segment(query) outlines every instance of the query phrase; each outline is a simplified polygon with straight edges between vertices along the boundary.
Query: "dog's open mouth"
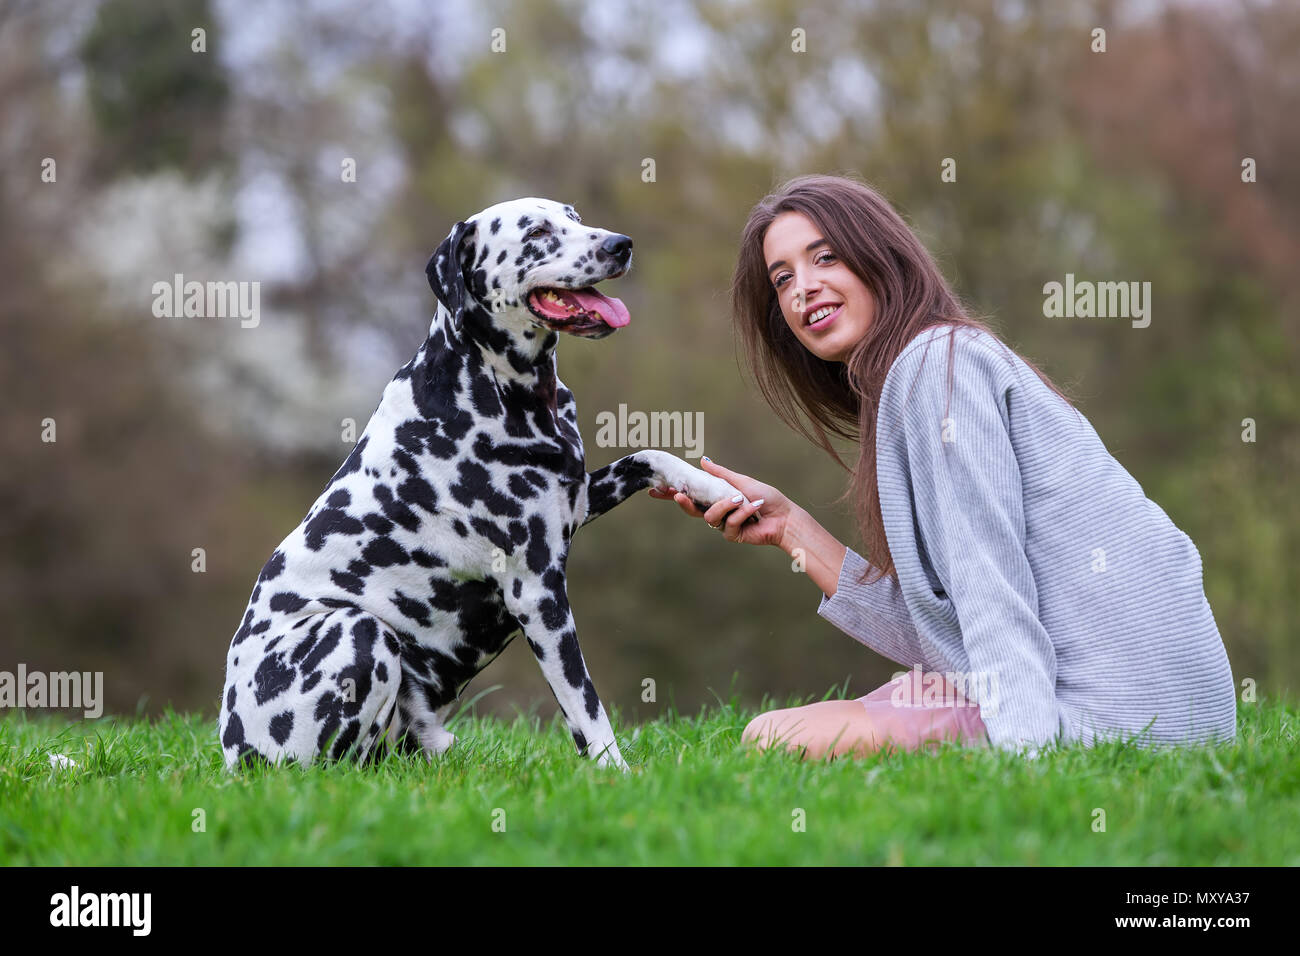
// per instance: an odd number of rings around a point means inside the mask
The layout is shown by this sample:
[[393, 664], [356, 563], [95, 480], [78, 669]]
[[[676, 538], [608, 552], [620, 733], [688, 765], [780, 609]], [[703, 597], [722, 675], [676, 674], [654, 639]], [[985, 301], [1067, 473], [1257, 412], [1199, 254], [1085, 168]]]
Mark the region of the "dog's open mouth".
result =
[[621, 300], [607, 296], [590, 286], [579, 289], [567, 289], [555, 287], [532, 289], [527, 298], [529, 309], [548, 328], [555, 331], [582, 335], [597, 331], [607, 334], [630, 323], [630, 314]]

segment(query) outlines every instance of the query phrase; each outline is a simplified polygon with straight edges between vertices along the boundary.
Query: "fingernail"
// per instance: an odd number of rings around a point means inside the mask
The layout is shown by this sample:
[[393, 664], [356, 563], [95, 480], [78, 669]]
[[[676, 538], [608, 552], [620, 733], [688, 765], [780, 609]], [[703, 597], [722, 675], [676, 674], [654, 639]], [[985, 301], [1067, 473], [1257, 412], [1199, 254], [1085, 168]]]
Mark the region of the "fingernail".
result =
[[730, 500], [734, 503], [740, 503], [743, 499], [743, 495], [738, 494]]
[[765, 499], [758, 499], [750, 504], [755, 507], [759, 506], [764, 503]]
[[711, 461], [711, 459], [707, 456], [703, 456], [701, 461]]

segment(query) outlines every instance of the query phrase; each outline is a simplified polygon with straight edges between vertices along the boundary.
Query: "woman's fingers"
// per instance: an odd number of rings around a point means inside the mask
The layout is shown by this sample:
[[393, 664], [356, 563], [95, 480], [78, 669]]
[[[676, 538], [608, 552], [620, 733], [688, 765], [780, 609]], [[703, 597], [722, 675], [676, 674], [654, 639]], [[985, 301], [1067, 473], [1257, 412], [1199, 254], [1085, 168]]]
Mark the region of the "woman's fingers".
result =
[[[738, 506], [726, 519], [726, 528], [739, 533], [741, 529], [751, 517], [759, 514], [760, 508], [764, 502], [764, 498]], [[755, 518], [755, 522], [759, 519]]]
[[727, 499], [716, 502], [703, 512], [704, 519], [711, 526], [716, 527], [725, 521], [732, 512], [740, 508], [743, 501], [743, 496], [735, 496], [739, 500]]
[[747, 523], [757, 523], [762, 516], [757, 512], [764, 499], [743, 504], [743, 495], [741, 501], [724, 500], [715, 503], [702, 512], [691, 498], [670, 485], [662, 491], [650, 488], [649, 493], [652, 497], [664, 499], [672, 498], [688, 516], [703, 519], [712, 527], [724, 529], [728, 526], [738, 529]]
[[685, 513], [690, 516], [698, 518], [704, 516], [704, 512], [701, 512], [689, 496], [679, 491], [675, 491], [674, 498]]

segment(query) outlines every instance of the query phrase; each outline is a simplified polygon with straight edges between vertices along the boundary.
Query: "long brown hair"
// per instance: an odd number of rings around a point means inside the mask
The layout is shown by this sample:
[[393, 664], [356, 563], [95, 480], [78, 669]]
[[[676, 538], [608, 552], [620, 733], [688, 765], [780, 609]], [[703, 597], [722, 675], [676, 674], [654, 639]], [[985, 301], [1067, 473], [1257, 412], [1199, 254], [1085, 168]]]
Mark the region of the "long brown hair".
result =
[[[876, 472], [877, 409], [886, 376], [895, 359], [915, 336], [934, 326], [950, 326], [948, 365], [949, 395], [952, 386], [954, 337], [958, 326], [994, 333], [986, 323], [972, 316], [948, 285], [928, 251], [896, 211], [876, 190], [854, 176], [816, 175], [796, 176], [755, 204], [744, 228], [731, 289], [731, 312], [761, 394], [781, 420], [824, 450], [852, 476], [837, 504], [852, 496], [869, 569], [860, 582], [867, 583], [873, 569], [898, 579], [884, 530]], [[798, 340], [785, 321], [764, 260], [763, 243], [767, 228], [778, 214], [790, 211], [803, 213], [819, 228], [837, 257], [871, 290], [877, 304], [874, 321], [844, 363], [815, 356]], [[828, 433], [859, 441], [857, 468], [849, 469], [830, 444]], [[1029, 361], [1025, 363], [1072, 408], [1072, 401], [1042, 372]]]

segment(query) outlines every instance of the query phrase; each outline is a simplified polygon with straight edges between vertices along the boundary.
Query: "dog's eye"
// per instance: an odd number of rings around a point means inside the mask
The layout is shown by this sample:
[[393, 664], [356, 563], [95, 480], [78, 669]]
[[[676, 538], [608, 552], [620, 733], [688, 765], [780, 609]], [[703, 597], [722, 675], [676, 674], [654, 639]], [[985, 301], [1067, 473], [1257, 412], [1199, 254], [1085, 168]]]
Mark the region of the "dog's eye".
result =
[[530, 231], [524, 238], [527, 239], [535, 239], [550, 233], [550, 229], [546, 226], [539, 226]]

